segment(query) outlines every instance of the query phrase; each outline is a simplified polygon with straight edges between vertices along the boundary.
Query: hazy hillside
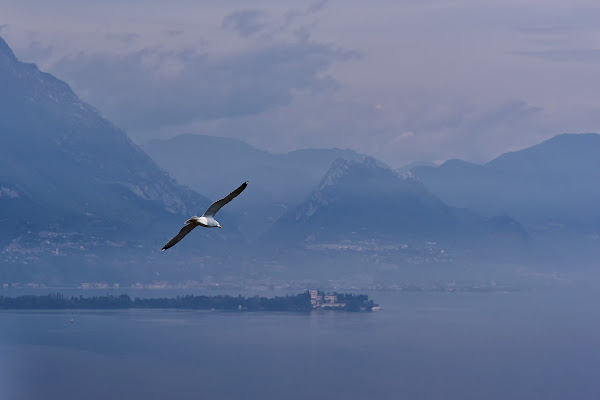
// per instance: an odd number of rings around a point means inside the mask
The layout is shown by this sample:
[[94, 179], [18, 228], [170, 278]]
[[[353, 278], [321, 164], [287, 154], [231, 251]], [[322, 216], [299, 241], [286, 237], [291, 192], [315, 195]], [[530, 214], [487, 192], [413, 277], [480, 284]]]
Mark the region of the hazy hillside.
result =
[[[117, 249], [123, 247], [131, 250], [146, 246], [145, 253], [160, 250], [160, 245], [176, 233], [185, 219], [206, 208], [210, 200], [177, 183], [120, 130], [79, 99], [66, 83], [38, 69], [35, 65], [19, 62], [5, 42], [0, 38], [0, 154], [0, 253], [3, 260], [14, 263], [29, 262], [38, 266], [54, 263], [79, 263], [83, 271], [90, 258], [118, 253]], [[93, 249], [107, 246], [113, 250], [97, 252]]]
[[[162, 167], [174, 176], [177, 180], [214, 199], [218, 199], [246, 180], [250, 180], [250, 185], [244, 194], [244, 201], [232, 202], [228, 208], [241, 214], [241, 224], [250, 227], [252, 234], [264, 231], [286, 211], [303, 201], [310, 192], [318, 183], [333, 161], [339, 158], [348, 159], [359, 159], [360, 155], [349, 150], [331, 149], [319, 149], [299, 150], [284, 154], [274, 154], [259, 150], [237, 139], [222, 138], [200, 135], [185, 134], [166, 140], [155, 140], [143, 146], [144, 150]], [[260, 216], [261, 223], [257, 225], [255, 216]]]
[[523, 150], [504, 154], [484, 165], [477, 165], [458, 160], [451, 160], [437, 167], [416, 167], [411, 170], [432, 192], [451, 205], [470, 208], [489, 215], [501, 213], [510, 215], [536, 229], [552, 229], [557, 228], [584, 231], [600, 229], [600, 184], [600, 134], [564, 134]]
[[402, 243], [422, 246], [427, 242], [442, 242], [449, 246], [469, 247], [469, 243], [480, 245], [488, 241], [497, 240], [499, 234], [523, 238], [525, 233], [516, 221], [499, 217], [487, 220], [469, 211], [450, 207], [428, 191], [423, 184], [410, 177], [403, 177], [369, 157], [359, 161], [337, 160], [308, 198], [294, 210], [287, 212], [276, 224], [270, 233], [271, 240], [285, 240], [306, 245], [376, 241], [381, 244]]

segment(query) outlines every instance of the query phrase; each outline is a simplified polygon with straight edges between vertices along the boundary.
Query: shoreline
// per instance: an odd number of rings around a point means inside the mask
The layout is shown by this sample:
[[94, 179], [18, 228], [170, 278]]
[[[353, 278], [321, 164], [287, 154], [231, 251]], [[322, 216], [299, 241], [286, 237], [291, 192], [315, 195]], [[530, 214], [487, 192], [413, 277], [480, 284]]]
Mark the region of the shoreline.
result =
[[342, 294], [334, 293], [328, 294], [318, 291], [306, 291], [301, 294], [281, 296], [267, 297], [255, 296], [251, 297], [223, 295], [208, 296], [204, 295], [197, 296], [189, 295], [170, 297], [149, 298], [131, 297], [127, 294], [83, 297], [85, 296], [66, 296], [60, 293], [56, 293], [45, 295], [24, 295], [12, 297], [0, 296], [0, 310], [107, 310], [130, 309], [170, 309], [193, 310], [247, 311], [251, 312], [264, 311], [278, 311], [308, 313], [314, 310], [330, 310], [352, 312], [370, 312], [378, 309], [379, 305], [370, 300], [367, 295], [357, 294]]

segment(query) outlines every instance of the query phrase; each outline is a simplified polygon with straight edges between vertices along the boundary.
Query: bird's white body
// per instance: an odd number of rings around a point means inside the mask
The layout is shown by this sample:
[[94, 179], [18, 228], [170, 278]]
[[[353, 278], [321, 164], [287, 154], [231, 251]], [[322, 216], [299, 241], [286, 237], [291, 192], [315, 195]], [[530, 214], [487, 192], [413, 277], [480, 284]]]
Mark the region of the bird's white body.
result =
[[196, 225], [197, 226], [199, 225], [205, 227], [220, 227], [220, 224], [213, 218], [208, 218], [203, 216], [201, 217], [194, 216], [186, 221], [186, 224], [191, 223]]

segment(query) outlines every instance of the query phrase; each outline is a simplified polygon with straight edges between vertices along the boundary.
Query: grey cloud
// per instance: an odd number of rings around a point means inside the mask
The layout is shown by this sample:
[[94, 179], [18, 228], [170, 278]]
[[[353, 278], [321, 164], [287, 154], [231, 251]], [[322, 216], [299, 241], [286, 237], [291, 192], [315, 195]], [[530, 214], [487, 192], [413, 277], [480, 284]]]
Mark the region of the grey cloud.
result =
[[[139, 22], [129, 26], [127, 14], [116, 15], [110, 32], [141, 34], [130, 54], [114, 54], [130, 47], [106, 39], [106, 15], [112, 9], [98, 6], [105, 14], [85, 28], [74, 12], [72, 29], [67, 23], [60, 32], [33, 19], [11, 20], [8, 30], [15, 38], [15, 52], [26, 61], [38, 62], [43, 68], [68, 81], [79, 95], [140, 141], [185, 131], [239, 137], [261, 147], [279, 151], [302, 147], [328, 146], [349, 147], [381, 157], [394, 166], [416, 159], [442, 160], [451, 157], [486, 160], [509, 148], [528, 145], [560, 132], [597, 130], [600, 125], [600, 112], [593, 110], [596, 91], [593, 68], [600, 58], [594, 39], [598, 31], [597, 16], [589, 6], [501, 3], [486, 6], [469, 2], [447, 2], [407, 0], [374, 4], [305, 1], [291, 5], [225, 3], [208, 7], [204, 4], [164, 4], [139, 16]], [[344, 48], [355, 48], [365, 54], [357, 63], [338, 63], [355, 55], [323, 43], [334, 42]], [[53, 50], [39, 45], [26, 49], [32, 39], [56, 47], [50, 57], [41, 54]], [[193, 50], [181, 51], [184, 45], [194, 46]], [[186, 11], [190, 18], [177, 18]], [[49, 12], [57, 9], [43, 3]]]
[[[540, 123], [544, 109], [521, 100], [515, 100], [488, 107], [440, 102], [432, 97], [406, 99], [388, 111], [360, 101], [334, 100], [326, 92], [313, 96], [297, 96], [292, 106], [273, 110], [268, 113], [221, 121], [217, 124], [205, 125], [199, 128], [203, 133], [228, 137], [237, 137], [259, 147], [275, 151], [285, 151], [297, 148], [326, 147], [343, 147], [375, 156], [392, 166], [397, 167], [416, 160], [444, 160], [450, 158], [461, 158], [473, 161], [488, 161], [499, 154], [502, 149], [524, 147], [535, 143], [532, 138], [541, 140], [559, 132]], [[404, 115], [398, 119], [398, 110], [402, 110]], [[419, 103], [416, 107], [408, 103]]]
[[243, 37], [248, 37], [264, 29], [267, 25], [265, 19], [265, 15], [261, 10], [255, 9], [248, 9], [244, 10], [238, 10], [224, 17], [221, 27], [224, 29], [234, 31]]
[[310, 4], [306, 10], [302, 11], [290, 11], [285, 14], [285, 23], [289, 23], [299, 18], [305, 17], [311, 15], [316, 14], [325, 8], [329, 0], [321, 0]]
[[429, 159], [436, 160], [447, 158], [461, 158], [473, 161], [485, 161], [496, 155], [499, 148], [518, 144], [522, 139], [523, 133], [535, 129], [536, 122], [544, 111], [543, 107], [532, 105], [522, 100], [514, 100], [501, 103], [491, 107], [485, 108], [477, 106], [467, 107], [456, 107], [448, 105], [451, 110], [446, 118], [439, 120], [437, 125], [427, 124], [427, 121], [419, 121], [410, 129], [418, 133], [415, 137], [415, 145], [425, 147], [428, 142], [438, 143], [436, 147], [429, 147]]
[[48, 59], [51, 57], [55, 50], [54, 46], [50, 45], [46, 45], [42, 44], [39, 40], [32, 40], [28, 46], [24, 48], [18, 49], [19, 58], [26, 62], [32, 62], [32, 60]]
[[124, 55], [82, 52], [65, 57], [52, 67], [51, 72], [60, 77], [66, 77], [77, 93], [122, 127], [135, 131], [154, 129], [172, 125], [183, 125], [195, 120], [210, 120], [262, 113], [266, 110], [290, 103], [294, 89], [315, 92], [336, 87], [336, 83], [332, 78], [322, 75], [332, 62], [351, 58], [353, 54], [328, 45], [302, 41], [291, 44], [278, 44], [252, 52], [219, 59], [192, 50], [182, 51], [170, 51], [163, 48], [150, 48]]
[[[401, 118], [395, 119], [390, 123], [385, 122], [386, 116], [364, 111], [361, 116], [357, 111], [348, 114], [360, 116], [354, 119], [345, 127], [344, 134], [350, 142], [355, 143], [352, 147], [356, 150], [360, 149], [378, 157], [392, 166], [399, 166], [411, 161], [422, 160], [441, 160], [449, 158], [461, 158], [473, 161], [487, 161], [497, 154], [498, 150], [523, 144], [524, 133], [530, 134], [535, 130], [540, 130], [539, 121], [542, 117], [544, 109], [521, 100], [504, 102], [494, 106], [483, 107], [479, 105], [444, 102], [432, 97], [425, 96], [421, 98], [404, 99], [405, 104], [398, 104], [396, 109], [406, 110]], [[365, 140], [367, 135], [373, 138], [369, 141]], [[411, 107], [410, 103], [418, 103]], [[395, 110], [389, 110], [392, 115]], [[357, 126], [356, 121], [362, 121]]]
[[307, 13], [311, 14], [316, 13], [324, 9], [328, 2], [328, 0], [320, 0], [310, 4], [307, 10]]
[[[465, 158], [473, 154], [479, 154], [479, 161], [483, 161], [487, 158], [491, 158], [504, 146], [508, 143], [520, 143], [521, 137], [526, 129], [531, 129], [538, 117], [542, 117], [543, 107], [532, 105], [522, 100], [514, 100], [499, 104], [491, 109], [478, 110], [474, 115], [465, 117], [462, 123], [454, 129], [448, 132], [447, 141], [447, 146], [452, 147], [456, 155]], [[451, 138], [459, 138], [463, 137], [463, 141], [456, 141]]]
[[518, 121], [530, 117], [543, 111], [544, 107], [529, 105], [526, 101], [520, 100], [513, 100], [499, 105], [491, 110], [488, 110], [477, 116], [473, 121], [469, 122], [469, 126], [470, 130], [485, 130], [495, 126], [508, 126], [511, 121]]
[[0, 33], [7, 29], [9, 25], [7, 24], [0, 24]]

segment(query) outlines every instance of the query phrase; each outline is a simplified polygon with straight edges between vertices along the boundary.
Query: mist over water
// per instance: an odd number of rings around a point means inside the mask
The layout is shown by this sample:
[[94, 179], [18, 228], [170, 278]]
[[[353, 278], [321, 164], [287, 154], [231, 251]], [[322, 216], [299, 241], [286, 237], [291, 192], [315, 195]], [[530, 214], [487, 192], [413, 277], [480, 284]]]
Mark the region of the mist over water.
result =
[[0, 384], [7, 399], [61, 398], [66, 399], [199, 399], [302, 399], [306, 398], [385, 399], [411, 398], [428, 399], [532, 399], [597, 398], [600, 394], [597, 372], [600, 355], [599, 295], [591, 292], [546, 291], [521, 293], [418, 293], [378, 292], [369, 294], [385, 308], [379, 312], [364, 314], [325, 312], [306, 314], [276, 313], [235, 313], [200, 311], [144, 310], [108, 311], [4, 311], [0, 313]]

